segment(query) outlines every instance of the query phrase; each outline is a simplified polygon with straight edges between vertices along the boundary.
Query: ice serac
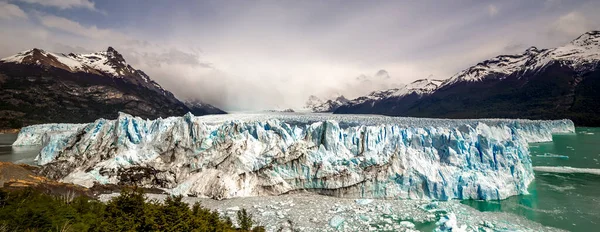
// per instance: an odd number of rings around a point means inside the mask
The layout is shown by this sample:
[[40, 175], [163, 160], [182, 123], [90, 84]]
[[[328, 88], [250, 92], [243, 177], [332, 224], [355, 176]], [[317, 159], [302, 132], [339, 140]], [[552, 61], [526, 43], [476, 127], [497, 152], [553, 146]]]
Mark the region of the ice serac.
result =
[[39, 124], [25, 127], [20, 130], [17, 139], [13, 142], [12, 146], [23, 146], [44, 145], [45, 138], [48, 139], [54, 134], [60, 134], [62, 133], [71, 134], [75, 131], [87, 125], [88, 124]]
[[73, 128], [70, 134], [64, 132], [45, 147], [37, 159], [45, 175], [65, 181], [89, 186], [94, 183], [135, 184], [166, 189], [174, 194], [185, 194], [220, 199], [249, 196], [276, 195], [299, 190], [307, 190], [340, 197], [373, 198], [452, 199], [501, 199], [517, 194], [526, 194], [528, 185], [534, 178], [527, 142], [551, 141], [553, 133], [573, 133], [575, 128], [570, 120], [544, 121], [491, 119], [481, 120], [459, 120], [404, 118], [377, 116], [291, 114], [253, 114], [208, 116], [196, 117], [190, 114], [180, 117], [152, 120], [145, 120], [122, 113], [116, 120], [98, 120], [81, 128]]

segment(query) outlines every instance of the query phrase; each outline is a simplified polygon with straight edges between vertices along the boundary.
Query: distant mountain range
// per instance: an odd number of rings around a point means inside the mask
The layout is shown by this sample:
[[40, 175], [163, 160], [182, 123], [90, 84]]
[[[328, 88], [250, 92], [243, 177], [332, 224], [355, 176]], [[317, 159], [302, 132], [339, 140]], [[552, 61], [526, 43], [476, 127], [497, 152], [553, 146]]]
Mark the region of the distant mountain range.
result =
[[112, 119], [117, 117], [119, 111], [146, 118], [152, 118], [174, 116], [180, 116], [188, 112], [198, 115], [222, 113], [226, 112], [207, 104], [203, 104], [198, 101], [184, 103], [179, 100], [170, 92], [164, 89], [141, 70], [138, 70], [127, 64], [123, 56], [110, 46], [106, 51], [87, 54], [65, 54], [53, 53], [35, 48], [0, 60], [0, 128], [18, 128], [25, 125], [56, 122], [71, 123], [90, 122], [100, 118]]
[[550, 49], [539, 49], [533, 46], [520, 54], [512, 55], [502, 55], [486, 60], [466, 69], [443, 81], [427, 80], [419, 80], [401, 88], [373, 92], [369, 95], [352, 100], [336, 109], [334, 113], [341, 114], [355, 113], [362, 114], [379, 114], [397, 116], [448, 118], [510, 118], [553, 119], [568, 118], [573, 120], [577, 125], [600, 126], [600, 67], [600, 31], [589, 31], [564, 46]]
[[340, 95], [334, 98], [335, 99], [330, 99], [325, 101], [317, 97], [318, 96], [311, 95], [305, 104], [305, 108], [317, 113], [332, 112], [336, 110], [341, 106], [349, 102], [350, 101], [343, 96], [344, 95]]
[[329, 93], [328, 96], [322, 96], [310, 95], [303, 108], [315, 112], [321, 113], [334, 111], [339, 107], [350, 102], [348, 96], [352, 97], [361, 96], [381, 89], [398, 88], [405, 87], [403, 85], [391, 78], [386, 70], [380, 70], [372, 75], [368, 75], [362, 74], [356, 77], [337, 84], [334, 89], [329, 89]]

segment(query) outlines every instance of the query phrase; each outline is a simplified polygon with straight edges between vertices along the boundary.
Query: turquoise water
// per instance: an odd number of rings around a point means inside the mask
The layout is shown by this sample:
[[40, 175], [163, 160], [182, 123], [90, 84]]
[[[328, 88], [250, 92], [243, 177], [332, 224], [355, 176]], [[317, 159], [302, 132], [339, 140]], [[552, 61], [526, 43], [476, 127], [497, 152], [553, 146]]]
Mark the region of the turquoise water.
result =
[[[586, 173], [562, 173], [558, 169], [557, 172], [535, 172], [535, 180], [529, 187], [530, 195], [516, 196], [500, 201], [463, 201], [463, 203], [471, 206], [481, 211], [498, 211], [514, 213], [545, 225], [572, 231], [600, 231], [600, 176]], [[570, 135], [553, 135], [553, 142], [530, 144], [530, 150], [532, 157], [533, 166], [566, 166], [578, 168], [585, 168], [600, 169], [600, 128], [576, 128], [576, 134]]]
[[34, 146], [12, 147], [11, 144], [17, 139], [17, 134], [0, 134], [0, 162], [4, 162], [25, 163], [30, 164], [34, 163], [34, 159], [41, 149], [41, 146]]

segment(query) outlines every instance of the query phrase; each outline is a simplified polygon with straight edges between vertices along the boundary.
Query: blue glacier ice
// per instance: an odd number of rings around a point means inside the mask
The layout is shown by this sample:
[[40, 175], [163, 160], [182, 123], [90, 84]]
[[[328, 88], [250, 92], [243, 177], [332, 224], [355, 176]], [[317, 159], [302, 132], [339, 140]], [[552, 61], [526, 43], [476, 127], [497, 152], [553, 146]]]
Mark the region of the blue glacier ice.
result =
[[40, 125], [35, 125], [24, 127], [21, 129], [16, 140], [12, 145], [15, 146], [23, 146], [40, 145], [44, 145], [44, 138], [48, 140], [54, 135], [64, 133], [71, 134], [75, 131], [87, 125], [88, 124], [38, 124]]
[[[136, 184], [141, 186], [162, 188], [174, 194], [185, 194], [219, 199], [249, 196], [276, 195], [301, 190], [307, 190], [340, 197], [368, 198], [453, 199], [503, 199], [515, 194], [527, 194], [527, 187], [534, 177], [527, 143], [551, 141], [554, 133], [574, 133], [574, 124], [568, 120], [542, 121], [498, 119], [463, 120], [406, 118], [365, 115], [285, 114], [249, 114], [215, 115], [198, 117], [188, 114], [182, 117], [148, 120], [121, 113], [116, 120], [101, 119], [85, 125], [67, 125], [59, 124], [25, 127], [19, 137], [46, 137], [43, 148], [36, 160], [46, 175], [68, 182], [89, 186], [95, 183]], [[18, 140], [20, 145], [26, 145], [26, 141], [41, 143], [41, 139], [23, 139]]]
[[440, 218], [440, 220], [436, 223], [438, 226], [435, 230], [435, 232], [465, 232], [467, 231], [467, 227], [465, 225], [459, 226], [457, 220], [456, 216], [454, 213], [450, 213]]

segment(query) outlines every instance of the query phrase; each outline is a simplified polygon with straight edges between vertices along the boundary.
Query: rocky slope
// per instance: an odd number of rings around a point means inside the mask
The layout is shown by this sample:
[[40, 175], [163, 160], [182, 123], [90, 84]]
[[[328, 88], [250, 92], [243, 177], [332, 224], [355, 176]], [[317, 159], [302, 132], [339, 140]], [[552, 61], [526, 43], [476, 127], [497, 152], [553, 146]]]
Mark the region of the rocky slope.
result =
[[532, 47], [520, 54], [512, 55], [503, 55], [481, 62], [458, 73], [434, 87], [425, 91], [406, 94], [395, 89], [375, 92], [367, 96], [356, 99], [339, 108], [334, 113], [362, 113], [401, 116], [457, 118], [515, 118], [548, 119], [569, 118], [579, 125], [600, 126], [600, 94], [596, 91], [600, 86], [600, 31], [590, 31], [563, 46], [551, 49], [540, 49]]
[[194, 100], [190, 100], [184, 101], [184, 104], [189, 108], [191, 113], [195, 115], [219, 114], [226, 114], [226, 112], [220, 109], [209, 104], [205, 103], [198, 99], [192, 99]]
[[401, 98], [407, 98], [412, 96], [418, 99], [422, 96], [431, 94], [440, 86], [443, 81], [437, 80], [424, 79], [420, 79], [413, 82], [407, 85], [400, 86], [399, 88], [388, 89], [388, 90], [375, 91], [366, 96], [360, 97], [347, 102], [347, 103], [343, 105], [356, 105], [373, 103], [377, 101], [382, 99], [394, 97]]
[[40, 123], [61, 122], [69, 122], [73, 123], [90, 122], [100, 117], [105, 118], [116, 118], [119, 111], [125, 112], [145, 118], [152, 118], [174, 116], [180, 116], [190, 111], [199, 115], [222, 111], [210, 106], [195, 106], [191, 108], [180, 101], [170, 92], [164, 89], [141, 70], [138, 70], [127, 64], [122, 55], [110, 46], [107, 50], [90, 54], [57, 54], [35, 48], [0, 60], [0, 128], [18, 128], [22, 126]]

